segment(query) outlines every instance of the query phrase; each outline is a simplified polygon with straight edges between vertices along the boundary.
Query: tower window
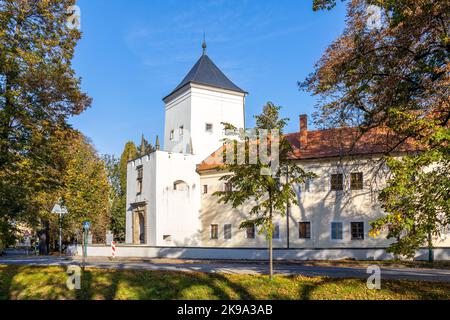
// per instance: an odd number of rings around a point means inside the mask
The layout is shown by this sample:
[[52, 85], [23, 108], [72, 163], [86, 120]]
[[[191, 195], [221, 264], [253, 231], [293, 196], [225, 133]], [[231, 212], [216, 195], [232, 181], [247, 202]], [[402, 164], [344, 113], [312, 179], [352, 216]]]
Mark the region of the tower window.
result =
[[170, 137], [169, 137], [172, 142], [174, 139], [174, 130], [171, 130], [170, 133]]
[[137, 194], [141, 194], [142, 193], [143, 177], [143, 166], [138, 166], [136, 170], [137, 170]]
[[206, 123], [205, 126], [205, 131], [211, 133], [213, 132], [213, 124], [211, 123]]

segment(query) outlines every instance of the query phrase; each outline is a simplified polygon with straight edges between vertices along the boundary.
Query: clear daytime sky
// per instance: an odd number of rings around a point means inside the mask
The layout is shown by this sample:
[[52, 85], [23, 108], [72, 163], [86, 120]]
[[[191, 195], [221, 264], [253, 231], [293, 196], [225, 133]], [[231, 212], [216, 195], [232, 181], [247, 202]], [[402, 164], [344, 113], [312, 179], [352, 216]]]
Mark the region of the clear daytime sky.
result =
[[81, 29], [83, 36], [77, 46], [74, 67], [77, 73], [82, 79], [82, 87], [93, 99], [92, 107], [69, 121], [92, 140], [100, 154], [120, 154], [126, 141], [133, 140], [138, 144], [142, 133], [153, 145], [157, 134], [163, 141], [164, 119], [164, 105], [161, 99], [175, 88], [202, 54], [201, 46], [204, 31], [206, 32], [207, 54], [226, 75], [238, 86], [249, 92], [246, 102], [246, 123], [248, 128], [254, 125], [253, 115], [260, 113], [264, 104], [269, 101], [282, 106], [282, 116], [290, 118], [286, 132], [298, 131], [298, 117], [300, 113], [313, 114], [316, 99], [309, 94], [298, 90], [297, 81], [304, 80], [329, 44], [342, 33], [345, 21], [345, 5], [340, 4], [332, 11], [312, 12], [312, 0], [163, 0], [79, 0], [77, 4], [81, 10]]

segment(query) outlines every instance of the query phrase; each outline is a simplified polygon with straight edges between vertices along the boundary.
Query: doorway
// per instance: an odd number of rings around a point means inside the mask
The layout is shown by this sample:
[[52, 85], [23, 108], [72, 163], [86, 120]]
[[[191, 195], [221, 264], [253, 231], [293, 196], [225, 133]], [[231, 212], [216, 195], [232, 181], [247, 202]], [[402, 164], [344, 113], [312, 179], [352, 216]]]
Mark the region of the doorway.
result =
[[145, 211], [141, 210], [139, 210], [133, 212], [133, 244], [145, 244], [146, 242], [146, 231], [145, 233], [146, 226]]

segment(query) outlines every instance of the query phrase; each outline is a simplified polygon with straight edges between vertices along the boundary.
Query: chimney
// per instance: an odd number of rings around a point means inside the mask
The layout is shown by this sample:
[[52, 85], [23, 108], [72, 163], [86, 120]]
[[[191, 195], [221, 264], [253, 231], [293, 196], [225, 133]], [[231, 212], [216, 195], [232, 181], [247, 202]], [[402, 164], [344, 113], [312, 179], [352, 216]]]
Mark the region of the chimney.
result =
[[300, 136], [299, 140], [300, 144], [300, 148], [303, 149], [307, 147], [307, 143], [308, 121], [308, 116], [304, 114], [300, 115]]

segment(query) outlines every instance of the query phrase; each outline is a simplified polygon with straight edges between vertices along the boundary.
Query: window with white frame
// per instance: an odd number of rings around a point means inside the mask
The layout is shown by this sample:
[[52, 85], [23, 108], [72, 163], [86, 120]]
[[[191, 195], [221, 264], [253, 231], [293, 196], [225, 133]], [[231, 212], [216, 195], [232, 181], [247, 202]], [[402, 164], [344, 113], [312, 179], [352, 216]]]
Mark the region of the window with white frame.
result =
[[359, 172], [355, 172], [357, 173], [351, 173], [350, 178], [350, 189], [353, 190], [362, 190], [363, 188], [363, 173]]
[[219, 232], [219, 228], [217, 227], [220, 227], [216, 224], [211, 224], [210, 229], [210, 238], [214, 240], [217, 239], [218, 239]]
[[305, 192], [311, 192], [311, 190], [312, 178], [308, 178], [310, 177], [306, 178], [305, 183]]
[[232, 184], [228, 182], [226, 183], [224, 183], [224, 191], [227, 192], [232, 192]]
[[211, 123], [205, 123], [205, 132], [212, 133], [213, 131], [213, 124]]
[[276, 224], [273, 224], [273, 228], [272, 237], [274, 239], [280, 239], [280, 227], [278, 223], [274, 223]]
[[341, 222], [332, 222], [331, 225], [331, 239], [334, 240], [343, 240], [343, 223]]
[[299, 222], [299, 239], [310, 239], [311, 237], [311, 223], [309, 222]]
[[256, 225], [252, 224], [246, 227], [246, 238], [249, 239], [255, 239], [255, 226]]
[[224, 239], [228, 240], [232, 238], [232, 225], [230, 224], [225, 224], [224, 227]]
[[351, 225], [351, 239], [354, 240], [364, 240], [364, 222], [351, 222], [350, 227]]
[[342, 191], [343, 189], [343, 174], [332, 174], [331, 177], [331, 190], [334, 191]]

